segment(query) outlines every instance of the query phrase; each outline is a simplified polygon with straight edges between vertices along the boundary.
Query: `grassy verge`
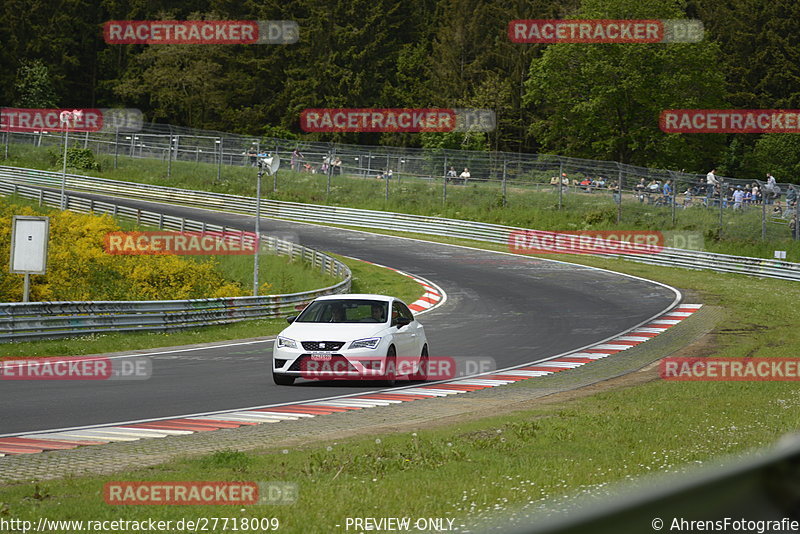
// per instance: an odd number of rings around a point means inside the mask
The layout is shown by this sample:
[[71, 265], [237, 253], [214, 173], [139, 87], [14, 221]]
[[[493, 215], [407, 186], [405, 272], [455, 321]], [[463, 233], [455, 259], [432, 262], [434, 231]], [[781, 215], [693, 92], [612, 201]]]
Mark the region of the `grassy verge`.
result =
[[[609, 191], [589, 193], [574, 190], [562, 198], [563, 209], [559, 210], [559, 195], [550, 187], [539, 184], [509, 187], [507, 191], [507, 205], [503, 207], [501, 187], [496, 183], [480, 183], [448, 187], [447, 202], [442, 202], [442, 182], [403, 178], [399, 172], [389, 184], [389, 200], [385, 201], [385, 182], [376, 179], [345, 175], [333, 177], [329, 195], [326, 176], [281, 170], [277, 178], [278, 190], [273, 193], [271, 183], [265, 183], [265, 196], [279, 200], [344, 206], [470, 220], [555, 231], [594, 230], [646, 230], [699, 232], [704, 235], [706, 249], [713, 252], [772, 257], [774, 250], [786, 250], [789, 261], [800, 261], [800, 244], [791, 240], [787, 223], [767, 223], [767, 241], [761, 241], [761, 209], [759, 205], [737, 213], [724, 209], [721, 227], [718, 210], [695, 206], [676, 210], [676, 224], [672, 223], [671, 209], [641, 203], [631, 195], [623, 195], [622, 223], [616, 224], [617, 208]], [[101, 171], [75, 171], [111, 179], [251, 196], [255, 196], [255, 170], [251, 167], [223, 166], [222, 178], [217, 180], [217, 165], [181, 161], [172, 163], [171, 175], [167, 177], [167, 163], [159, 160], [119, 157], [117, 169], [113, 165], [113, 156], [100, 155]], [[47, 148], [36, 148], [30, 145], [13, 145], [8, 165], [48, 169]]]
[[[604, 493], [610, 483], [656, 472], [681, 472], [723, 454], [739, 453], [774, 442], [782, 434], [800, 429], [800, 396], [794, 384], [773, 382], [656, 382], [556, 403], [544, 403], [531, 410], [430, 429], [313, 444], [286, 451], [268, 447], [256, 452], [223, 451], [202, 458], [174, 461], [152, 468], [106, 476], [90, 476], [42, 483], [13, 484], [0, 489], [0, 501], [6, 503], [6, 517], [75, 519], [156, 518], [177, 520], [183, 517], [278, 517], [283, 532], [329, 532], [343, 529], [346, 517], [442, 517], [455, 519], [455, 525], [466, 525], [528, 510], [557, 510], [560, 497], [585, 492]], [[674, 269], [596, 258], [570, 257], [572, 261], [607, 268], [672, 284], [726, 310], [727, 320], [715, 333], [705, 353], [720, 356], [797, 356], [800, 286], [788, 282]], [[102, 485], [110, 480], [280, 480], [299, 484], [299, 501], [292, 506], [166, 507], [111, 507], [102, 501]]]
[[[1, 344], [2, 357], [37, 357], [100, 354], [116, 352], [251, 338], [274, 335], [280, 332], [286, 326], [285, 319], [272, 319], [245, 321], [232, 324], [191, 329], [170, 333], [117, 333], [59, 340], [50, 340]], [[352, 291], [356, 292], [388, 294], [396, 296], [407, 302], [413, 302], [424, 293], [419, 284], [408, 278], [388, 269], [371, 265], [361, 261], [342, 257], [338, 257], [351, 268], [353, 275]]]

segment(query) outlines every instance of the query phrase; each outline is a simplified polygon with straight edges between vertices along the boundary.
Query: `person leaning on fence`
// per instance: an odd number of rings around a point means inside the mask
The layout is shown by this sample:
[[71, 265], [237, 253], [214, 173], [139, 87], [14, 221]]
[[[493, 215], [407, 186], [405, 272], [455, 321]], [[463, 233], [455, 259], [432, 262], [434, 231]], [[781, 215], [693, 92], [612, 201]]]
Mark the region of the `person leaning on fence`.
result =
[[471, 175], [468, 168], [465, 167], [463, 172], [461, 173], [459, 177], [462, 181], [463, 184], [467, 184], [468, 180], [470, 179]]
[[453, 166], [451, 166], [447, 172], [446, 175], [446, 181], [449, 182], [453, 182], [457, 177], [457, 173]]

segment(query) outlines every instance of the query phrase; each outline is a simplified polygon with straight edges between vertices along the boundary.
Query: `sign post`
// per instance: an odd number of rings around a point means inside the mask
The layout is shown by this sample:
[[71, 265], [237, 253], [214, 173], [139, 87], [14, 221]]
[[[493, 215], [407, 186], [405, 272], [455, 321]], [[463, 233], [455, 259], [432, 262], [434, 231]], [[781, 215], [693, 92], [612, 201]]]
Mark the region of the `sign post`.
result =
[[12, 235], [10, 261], [10, 273], [24, 274], [24, 281], [23, 302], [29, 302], [30, 286], [30, 274], [45, 274], [47, 265], [47, 255], [49, 236], [49, 217], [33, 216], [22, 216], [14, 215], [12, 222]]

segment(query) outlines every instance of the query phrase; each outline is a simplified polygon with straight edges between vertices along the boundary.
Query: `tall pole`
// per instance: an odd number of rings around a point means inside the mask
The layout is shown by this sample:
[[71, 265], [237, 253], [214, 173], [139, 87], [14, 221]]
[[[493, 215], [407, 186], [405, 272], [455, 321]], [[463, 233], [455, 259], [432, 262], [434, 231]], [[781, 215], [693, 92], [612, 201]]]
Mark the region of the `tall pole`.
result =
[[795, 221], [794, 240], [800, 240], [800, 195], [796, 195], [795, 199]]
[[218, 183], [221, 179], [221, 169], [222, 165], [223, 149], [223, 137], [219, 137], [219, 156], [218, 163], [217, 181]]
[[331, 177], [333, 170], [333, 166], [334, 158], [336, 151], [335, 145], [330, 152], [328, 157], [327, 176], [326, 199], [330, 195], [331, 185]]
[[766, 239], [767, 230], [766, 223], [766, 199], [764, 193], [764, 188], [760, 181], [758, 181], [759, 189], [761, 193], [762, 215], [762, 237], [761, 235], [762, 241]]
[[559, 190], [559, 198], [558, 209], [561, 210], [562, 208], [563, 185], [563, 162], [560, 162], [559, 165], [558, 186]]
[[63, 160], [62, 179], [61, 196], [60, 205], [62, 210], [66, 210], [66, 196], [65, 192], [66, 178], [67, 154], [68, 136], [69, 127], [69, 123], [67, 120], [65, 131], [64, 149]]
[[253, 296], [258, 296], [259, 292], [259, 262], [260, 240], [260, 210], [261, 188], [261, 184], [263, 172], [263, 164], [260, 160], [258, 163], [257, 184], [256, 205], [255, 232], [254, 261], [253, 284]]
[[114, 145], [115, 149], [114, 154], [114, 169], [116, 169], [118, 165], [118, 153], [119, 133], [119, 129], [118, 125], [115, 131], [115, 141]]
[[448, 159], [446, 154], [444, 160], [444, 164], [443, 169], [444, 167], [443, 184], [443, 191], [442, 202], [446, 204], [447, 196], [448, 164]]
[[171, 131], [171, 127], [170, 130], [168, 149], [168, 164], [167, 175], [169, 179], [171, 176], [172, 150], [173, 137]]
[[507, 202], [506, 189], [507, 167], [507, 159], [504, 158], [503, 168], [502, 183], [502, 204], [504, 208]]
[[719, 180], [719, 193], [718, 197], [719, 203], [719, 237], [721, 237], [723, 228], [723, 188], [726, 184], [721, 180]]

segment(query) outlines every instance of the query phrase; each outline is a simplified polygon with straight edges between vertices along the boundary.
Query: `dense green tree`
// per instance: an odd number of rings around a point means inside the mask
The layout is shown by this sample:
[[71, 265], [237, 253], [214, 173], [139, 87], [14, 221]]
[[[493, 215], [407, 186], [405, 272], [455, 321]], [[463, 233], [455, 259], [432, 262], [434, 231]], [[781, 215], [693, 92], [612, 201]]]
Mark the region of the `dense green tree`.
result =
[[55, 108], [57, 104], [57, 99], [48, 70], [41, 60], [24, 61], [17, 72], [17, 78], [14, 87], [15, 91], [14, 106], [22, 108]]
[[[610, 159], [633, 164], [700, 169], [716, 158], [724, 148], [724, 136], [664, 134], [659, 128], [660, 111], [672, 108], [718, 108], [724, 105], [724, 75], [716, 69], [718, 50], [713, 42], [672, 44], [555, 44], [548, 47], [540, 58], [534, 59], [531, 66], [531, 77], [527, 84], [527, 100], [538, 108], [531, 130], [549, 151], [578, 157]], [[659, 19], [684, 18], [677, 0], [585, 0], [579, 18], [598, 18]]]

